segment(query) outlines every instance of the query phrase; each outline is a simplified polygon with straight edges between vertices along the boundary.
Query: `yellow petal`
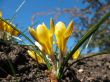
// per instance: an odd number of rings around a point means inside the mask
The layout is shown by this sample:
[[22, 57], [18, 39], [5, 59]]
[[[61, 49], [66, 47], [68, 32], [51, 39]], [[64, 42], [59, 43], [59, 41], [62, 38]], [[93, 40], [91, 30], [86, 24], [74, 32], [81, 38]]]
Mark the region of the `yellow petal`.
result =
[[[50, 41], [49, 45], [50, 43], [50, 48], [54, 48], [52, 47], [53, 45], [53, 39], [55, 28], [53, 19], [50, 19], [50, 34], [49, 35]], [[52, 49], [51, 50], [52, 52]]]
[[35, 60], [37, 60], [37, 58], [34, 52], [35, 51], [31, 51], [29, 50], [27, 51], [29, 56], [33, 58]]
[[71, 21], [68, 26], [65, 32], [63, 38], [64, 36], [62, 43], [63, 46], [62, 47], [63, 51], [67, 50], [66, 49], [66, 45], [69, 38], [72, 34], [73, 32], [73, 25], [74, 25], [73, 21]]
[[55, 26], [55, 32], [56, 38], [57, 40], [61, 38], [66, 30], [66, 27], [64, 23], [62, 22], [58, 22]]
[[72, 35], [73, 31], [74, 22], [72, 21], [71, 21], [68, 26], [65, 32], [65, 36], [64, 34], [65, 38], [69, 39], [68, 38]]
[[0, 17], [2, 17], [2, 11], [0, 11]]
[[[3, 22], [0, 18], [0, 30], [3, 30]], [[2, 17], [2, 12], [0, 10], [0, 17]]]
[[50, 19], [50, 33], [52, 37], [54, 34], [55, 28], [53, 19]]
[[44, 26], [46, 25], [38, 25], [37, 29], [36, 27], [36, 32], [39, 44], [40, 43], [41, 44], [45, 44], [48, 40], [48, 29]]
[[2, 26], [3, 31], [6, 31], [7, 25], [4, 21], [3, 24], [3, 28]]
[[36, 53], [37, 57], [38, 63], [42, 63], [45, 64], [45, 63], [42, 57], [37, 54]]
[[64, 34], [66, 30], [66, 27], [64, 23], [62, 22], [58, 22], [55, 27], [55, 33], [58, 47], [62, 52], [64, 50], [64, 46], [63, 48], [64, 45], [64, 41], [63, 43], [64, 38]]
[[33, 58], [35, 60], [39, 62], [37, 63], [44, 63], [45, 64], [44, 60], [42, 59], [44, 58], [42, 58], [37, 54], [33, 51], [27, 50], [29, 51], [27, 51], [29, 56]]
[[13, 28], [11, 26], [7, 25], [6, 32], [10, 33], [11, 34], [13, 30]]
[[29, 32], [33, 38], [37, 41], [37, 36], [36, 32], [33, 28], [29, 27]]
[[0, 30], [4, 31], [3, 30], [3, 22], [4, 21], [0, 20]]
[[80, 54], [80, 50], [78, 49], [72, 56], [73, 59], [77, 60]]
[[51, 42], [52, 44], [49, 31], [46, 26], [45, 24], [41, 24], [43, 25], [38, 25], [37, 29], [36, 30], [38, 41], [44, 48], [45, 52], [50, 55], [51, 55], [52, 51], [52, 46]]

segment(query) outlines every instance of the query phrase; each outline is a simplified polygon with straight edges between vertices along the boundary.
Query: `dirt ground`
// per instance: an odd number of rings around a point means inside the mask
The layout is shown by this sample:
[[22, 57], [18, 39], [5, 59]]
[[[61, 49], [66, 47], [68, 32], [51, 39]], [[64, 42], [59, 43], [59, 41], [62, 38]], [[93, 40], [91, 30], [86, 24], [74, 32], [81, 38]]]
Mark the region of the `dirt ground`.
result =
[[110, 54], [105, 54], [97, 56], [90, 58], [86, 59], [82, 61], [80, 61], [80, 62], [73, 65], [72, 68], [74, 68], [77, 73], [77, 78], [80, 79], [81, 82], [110, 82]]
[[[50, 82], [50, 81], [46, 73], [45, 72], [47, 69], [46, 65], [40, 65], [35, 61], [28, 56], [27, 53], [27, 47], [18, 45], [13, 45], [9, 43], [6, 43], [2, 41], [0, 41], [0, 82]], [[96, 57], [86, 59], [72, 65], [70, 69], [69, 69], [65, 72], [65, 76], [62, 78], [61, 82], [94, 82], [110, 82], [110, 55], [108, 54], [109, 55], [105, 55], [95, 56]], [[11, 69], [14, 69], [14, 71], [11, 71]], [[71, 59], [70, 63], [73, 62]], [[11, 64], [13, 68], [10, 67]]]

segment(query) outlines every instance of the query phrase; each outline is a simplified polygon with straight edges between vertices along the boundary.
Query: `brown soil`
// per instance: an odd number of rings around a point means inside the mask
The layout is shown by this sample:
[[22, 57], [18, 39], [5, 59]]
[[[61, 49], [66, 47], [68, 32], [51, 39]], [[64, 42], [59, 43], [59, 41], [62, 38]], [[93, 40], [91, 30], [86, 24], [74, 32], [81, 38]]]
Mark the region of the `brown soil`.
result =
[[[50, 82], [48, 76], [45, 71], [47, 70], [47, 69], [46, 65], [40, 65], [35, 61], [30, 58], [27, 54], [27, 47], [22, 46], [18, 45], [17, 44], [13, 45], [8, 42], [0, 41], [0, 82]], [[69, 69], [65, 72], [64, 76], [61, 81], [62, 82], [110, 82], [110, 55], [102, 55], [104, 56], [99, 56], [87, 59], [79, 62], [75, 64]], [[13, 73], [11, 69], [10, 64], [12, 65], [15, 72], [15, 74]], [[70, 61], [70, 63], [72, 62], [74, 61]], [[81, 81], [78, 81], [79, 80]]]
[[110, 82], [110, 54], [102, 54], [102, 55], [91, 57], [93, 58], [89, 58], [81, 61], [73, 65], [71, 68], [73, 68], [77, 74], [77, 78], [80, 79], [81, 82]]

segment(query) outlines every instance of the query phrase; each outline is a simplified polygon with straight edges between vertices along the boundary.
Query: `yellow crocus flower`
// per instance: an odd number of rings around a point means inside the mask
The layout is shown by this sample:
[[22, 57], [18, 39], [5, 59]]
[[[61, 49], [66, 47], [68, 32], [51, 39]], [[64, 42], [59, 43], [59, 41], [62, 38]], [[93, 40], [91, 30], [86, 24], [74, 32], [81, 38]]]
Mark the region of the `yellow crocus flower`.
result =
[[30, 33], [37, 42], [39, 42], [39, 43], [43, 48], [45, 53], [49, 55], [53, 55], [53, 42], [54, 28], [54, 23], [52, 19], [50, 21], [50, 29], [48, 29], [44, 23], [37, 26], [37, 27], [35, 31], [34, 29], [30, 27], [29, 30]]
[[[3, 31], [10, 33], [12, 35], [17, 36], [21, 33], [20, 32], [14, 29], [9, 25], [5, 22], [1, 20], [0, 21], [0, 30]], [[0, 10], [0, 17], [2, 17], [2, 12]]]
[[66, 50], [66, 45], [69, 38], [72, 34], [73, 32], [73, 25], [74, 25], [73, 21], [71, 21], [68, 26], [67, 29], [64, 23], [62, 22], [58, 22], [55, 26], [55, 33], [58, 47], [60, 49], [61, 53], [63, 53], [64, 54]]
[[73, 59], [77, 60], [80, 55], [80, 50], [78, 49], [72, 56]]
[[29, 56], [33, 58], [35, 60], [39, 62], [37, 63], [41, 63], [39, 64], [44, 63], [45, 63], [43, 59], [44, 58], [41, 58], [38, 54], [31, 50], [29, 50], [27, 51]]

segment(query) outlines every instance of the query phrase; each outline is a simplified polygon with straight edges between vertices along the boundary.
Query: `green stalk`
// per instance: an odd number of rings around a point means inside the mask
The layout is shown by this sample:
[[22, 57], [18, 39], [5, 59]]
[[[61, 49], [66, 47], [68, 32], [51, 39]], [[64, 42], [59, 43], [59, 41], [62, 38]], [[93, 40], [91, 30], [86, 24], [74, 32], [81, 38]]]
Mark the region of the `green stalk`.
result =
[[110, 12], [107, 13], [103, 16], [101, 20], [99, 20], [99, 22], [97, 24], [90, 28], [89, 32], [88, 30], [87, 32], [78, 42], [75, 47], [74, 47], [70, 53], [71, 54], [67, 54], [67, 56], [65, 58], [64, 62], [63, 62], [61, 67], [59, 73], [58, 79], [61, 79], [63, 74], [64, 67], [67, 65], [68, 61], [79, 47], [92, 35], [95, 31], [97, 31], [101, 24], [107, 19], [108, 19], [109, 15], [110, 17]]

